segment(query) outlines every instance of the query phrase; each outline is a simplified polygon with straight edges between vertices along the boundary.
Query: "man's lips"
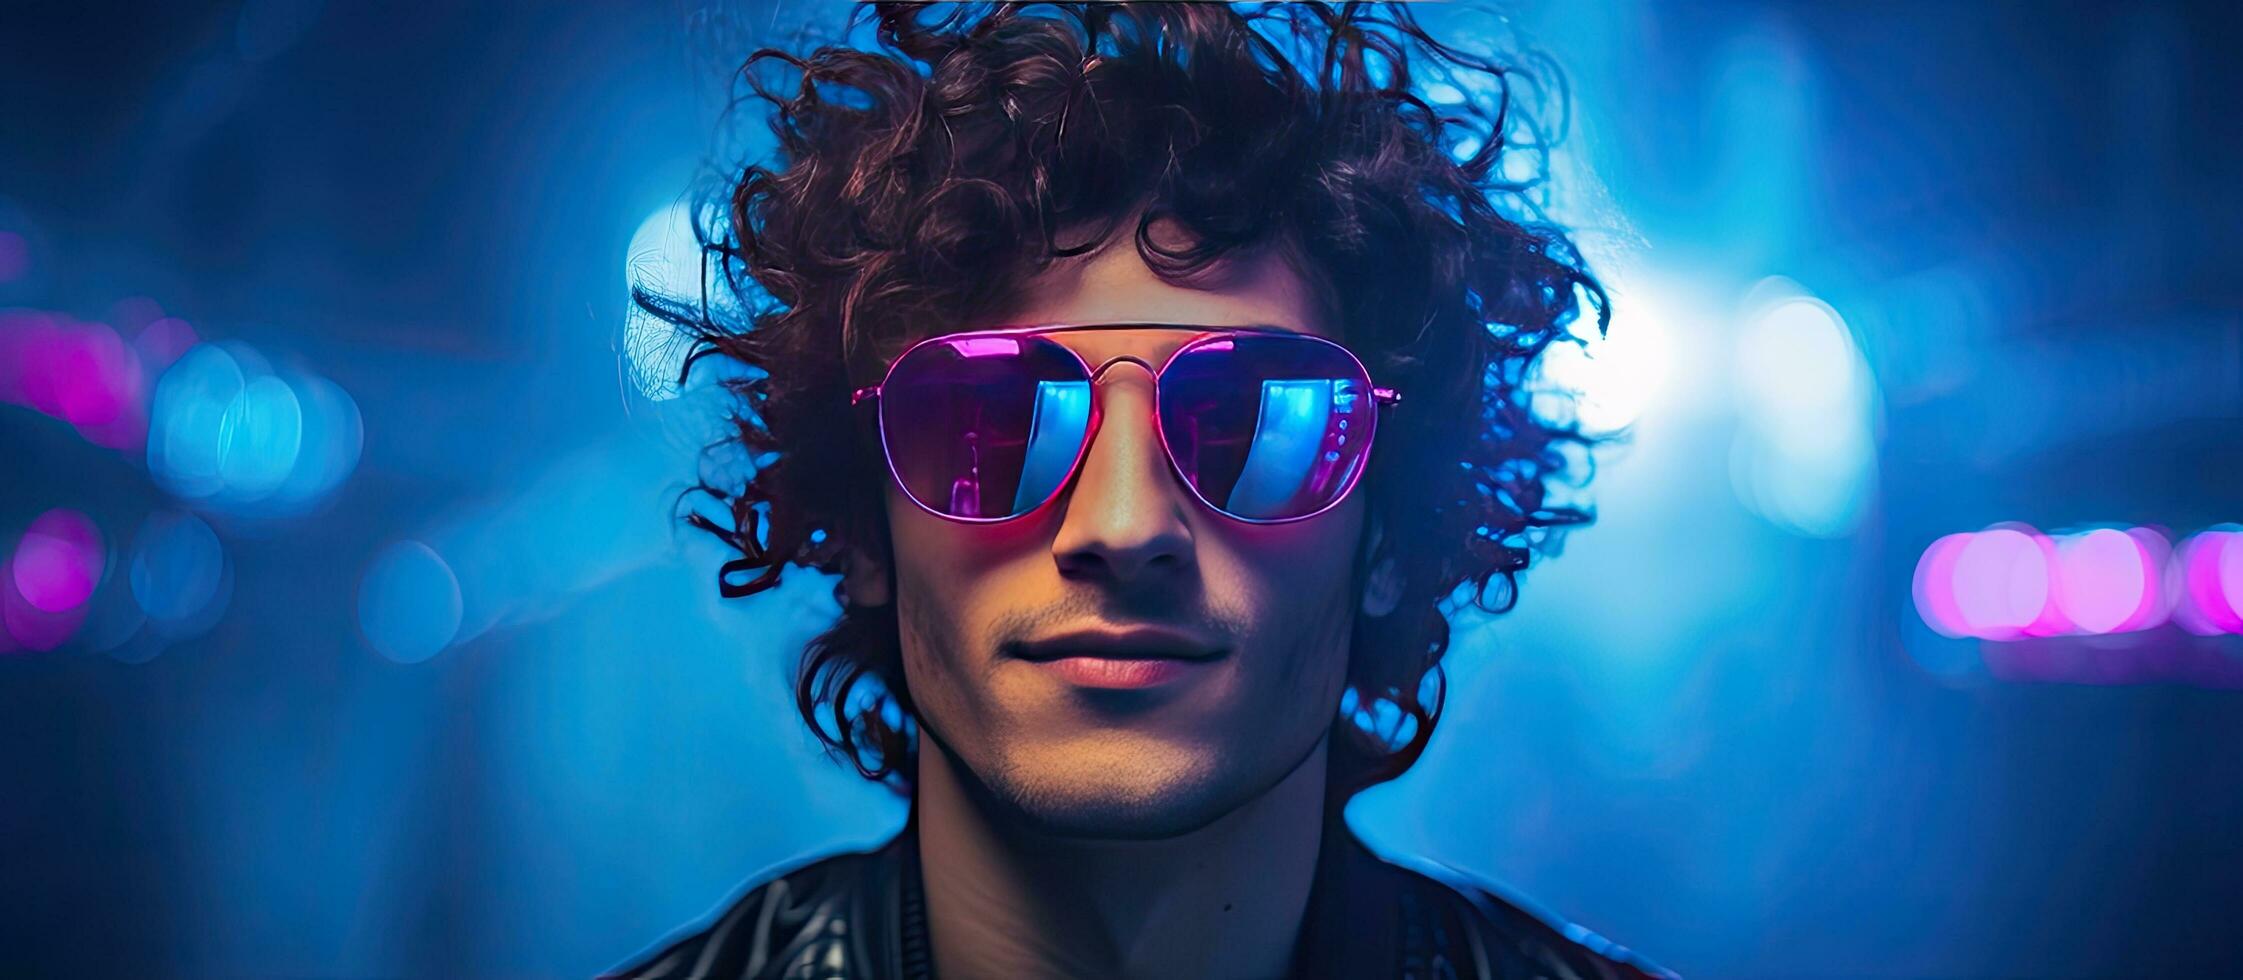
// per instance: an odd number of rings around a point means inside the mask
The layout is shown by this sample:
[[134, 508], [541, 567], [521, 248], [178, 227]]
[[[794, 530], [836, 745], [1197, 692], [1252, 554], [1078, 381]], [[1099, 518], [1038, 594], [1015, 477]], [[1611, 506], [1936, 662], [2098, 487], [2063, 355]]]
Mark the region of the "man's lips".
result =
[[1052, 672], [1069, 683], [1082, 688], [1131, 690], [1154, 687], [1177, 680], [1192, 672], [1205, 669], [1209, 662], [1162, 658], [1124, 659], [1081, 656], [1070, 656], [1052, 660], [1034, 662], [1038, 667]]
[[1156, 627], [1137, 627], [1125, 629], [1077, 631], [1009, 645], [1011, 654], [1021, 659], [1040, 662], [1082, 657], [1121, 660], [1171, 660], [1201, 662], [1220, 658], [1226, 651], [1224, 646], [1186, 632]]
[[1136, 628], [1132, 629], [1079, 631], [1012, 645], [1011, 655], [1042, 666], [1077, 688], [1134, 689], [1149, 688], [1177, 680], [1221, 658], [1228, 649], [1191, 634], [1158, 628]]

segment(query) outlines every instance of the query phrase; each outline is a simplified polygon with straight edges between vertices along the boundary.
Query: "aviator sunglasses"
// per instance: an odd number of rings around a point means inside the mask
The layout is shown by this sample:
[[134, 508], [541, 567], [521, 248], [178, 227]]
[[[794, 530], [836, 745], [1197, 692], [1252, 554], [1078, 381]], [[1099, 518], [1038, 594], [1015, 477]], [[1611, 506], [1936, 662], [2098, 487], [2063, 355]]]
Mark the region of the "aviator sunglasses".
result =
[[[990, 329], [941, 335], [917, 342], [892, 363], [881, 383], [854, 391], [852, 405], [877, 398], [878, 427], [888, 468], [898, 487], [920, 508], [939, 517], [964, 523], [993, 523], [1023, 517], [1056, 499], [1080, 467], [1102, 416], [1093, 383], [1109, 366], [1126, 360], [1151, 369], [1155, 382], [1155, 428], [1174, 474], [1208, 507], [1241, 523], [1276, 524], [1314, 517], [1342, 501], [1364, 473], [1380, 406], [1400, 402], [1397, 391], [1373, 385], [1362, 362], [1345, 347], [1324, 338], [1280, 329], [1127, 323]], [[1135, 356], [1117, 356], [1094, 367], [1051, 335], [1079, 330], [1168, 329], [1197, 332], [1156, 369]]]

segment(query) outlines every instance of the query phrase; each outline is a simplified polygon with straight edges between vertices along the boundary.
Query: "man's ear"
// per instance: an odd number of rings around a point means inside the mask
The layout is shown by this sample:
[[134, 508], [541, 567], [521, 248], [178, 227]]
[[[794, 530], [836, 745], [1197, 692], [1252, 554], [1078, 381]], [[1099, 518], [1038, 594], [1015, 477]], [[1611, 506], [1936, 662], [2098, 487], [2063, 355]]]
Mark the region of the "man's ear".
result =
[[1374, 619], [1390, 615], [1398, 606], [1401, 596], [1401, 582], [1393, 555], [1380, 553], [1384, 538], [1383, 523], [1374, 517], [1370, 523], [1367, 542], [1364, 553], [1366, 557], [1377, 556], [1377, 562], [1365, 577], [1361, 608], [1364, 615]]
[[869, 554], [860, 548], [851, 546], [846, 551], [843, 585], [849, 604], [860, 606], [884, 606], [893, 600], [891, 571], [886, 562]]

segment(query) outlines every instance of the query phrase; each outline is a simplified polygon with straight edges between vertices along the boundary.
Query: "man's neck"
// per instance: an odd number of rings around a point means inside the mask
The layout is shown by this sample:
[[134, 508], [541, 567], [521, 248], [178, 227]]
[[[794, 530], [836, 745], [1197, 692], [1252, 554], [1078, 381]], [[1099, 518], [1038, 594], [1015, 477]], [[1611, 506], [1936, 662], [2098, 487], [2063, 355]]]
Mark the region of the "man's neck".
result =
[[921, 742], [915, 803], [930, 942], [937, 974], [948, 977], [1038, 976], [1141, 978], [1267, 978], [1285, 975], [1307, 905], [1321, 841], [1326, 764], [1324, 743], [1273, 788], [1204, 827], [1173, 838], [1140, 841], [1061, 838], [1002, 825], [968, 791], [956, 766], [932, 738]]

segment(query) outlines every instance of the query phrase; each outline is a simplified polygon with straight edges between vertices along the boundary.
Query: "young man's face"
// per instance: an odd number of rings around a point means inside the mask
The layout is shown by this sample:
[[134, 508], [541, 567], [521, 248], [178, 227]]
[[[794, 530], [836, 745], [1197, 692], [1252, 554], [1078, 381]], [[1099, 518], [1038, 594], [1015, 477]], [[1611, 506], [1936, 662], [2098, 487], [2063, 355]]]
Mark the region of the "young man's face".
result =
[[[1151, 371], [1124, 360], [1100, 373], [1095, 389], [1104, 413], [1074, 482], [1052, 505], [1007, 523], [975, 526], [948, 522], [921, 511], [891, 485], [887, 496], [905, 674], [924, 728], [1005, 808], [1051, 832], [1105, 837], [1164, 838], [1200, 827], [1277, 784], [1316, 749], [1338, 709], [1357, 597], [1351, 581], [1363, 525], [1362, 489], [1322, 515], [1286, 525], [1246, 525], [1209, 510], [1172, 473], [1154, 429]], [[1275, 254], [1238, 260], [1205, 289], [1170, 285], [1151, 272], [1126, 233], [1103, 251], [1031, 279], [1003, 324], [1181, 323], [1221, 326], [1271, 326], [1334, 337], [1303, 279]], [[1156, 329], [1053, 334], [1095, 368], [1123, 355], [1157, 366], [1192, 333]], [[1164, 664], [1154, 678], [1101, 671], [1121, 660], [1050, 658], [1069, 651], [1094, 652], [1102, 638], [1127, 651], [1146, 645], [1201, 659]]]

